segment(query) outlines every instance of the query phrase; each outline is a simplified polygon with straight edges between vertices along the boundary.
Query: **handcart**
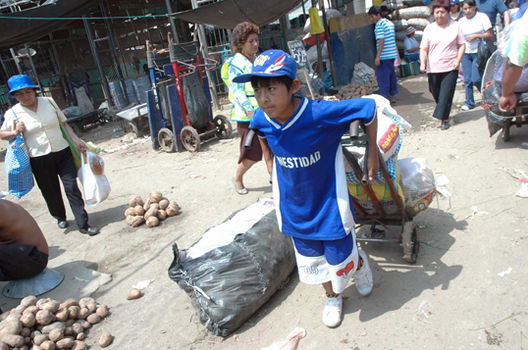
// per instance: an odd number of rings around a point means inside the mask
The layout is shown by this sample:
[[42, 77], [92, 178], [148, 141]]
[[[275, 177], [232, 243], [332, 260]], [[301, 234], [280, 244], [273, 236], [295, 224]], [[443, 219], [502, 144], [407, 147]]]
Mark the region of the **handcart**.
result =
[[[502, 77], [503, 67], [507, 59], [497, 49], [489, 59], [486, 65], [482, 80], [482, 95], [484, 103], [484, 108], [488, 124], [488, 128], [491, 136], [502, 129], [501, 137], [504, 142], [509, 141], [511, 136], [510, 129], [513, 125], [520, 127], [528, 123], [528, 91], [521, 93], [516, 93], [518, 102], [514, 112], [504, 112], [499, 109], [499, 102], [502, 91], [502, 87], [501, 83]], [[526, 77], [521, 76], [521, 79], [526, 79]]]
[[[148, 110], [147, 103], [143, 103], [126, 109], [116, 113], [117, 116], [121, 118], [126, 122], [128, 122], [128, 129], [137, 135], [135, 137], [140, 137], [148, 132]], [[126, 127], [122, 128], [126, 130]]]
[[81, 115], [71, 116], [67, 116], [67, 122], [76, 134], [80, 135], [84, 131], [91, 128], [105, 123], [111, 121], [111, 117], [108, 113], [108, 109], [104, 108], [85, 113]]
[[[217, 61], [199, 56], [198, 41], [175, 44], [169, 39], [170, 65], [164, 65], [165, 79], [161, 79], [152, 90], [152, 109], [158, 109], [156, 121], [149, 114], [151, 130], [157, 130], [157, 140], [161, 148], [169, 153], [175, 151], [179, 140], [185, 149], [192, 152], [199, 151], [202, 141], [210, 138], [216, 135], [220, 139], [229, 138], [232, 134], [232, 127], [230, 122], [224, 115], [218, 115], [213, 118], [209, 85], [205, 72], [216, 67]], [[149, 68], [154, 66], [154, 56], [149, 50]]]
[[[367, 154], [364, 155], [364, 167], [360, 166], [359, 155], [350, 151], [345, 145], [350, 144], [351, 140], [358, 141], [358, 121], [352, 123], [350, 130], [350, 140], [343, 139], [342, 141], [345, 160], [351, 168], [357, 179], [360, 179], [358, 186], [362, 188], [366, 198], [360, 199], [351, 194], [352, 202], [354, 207], [356, 223], [360, 226], [370, 225], [370, 232], [357, 236], [357, 241], [378, 242], [389, 242], [400, 243], [403, 249], [403, 259], [409, 263], [415, 263], [417, 258], [418, 248], [416, 226], [413, 222], [415, 212], [411, 210], [406, 209], [405, 205], [396, 188], [396, 185], [390, 174], [382, 154], [378, 151], [378, 155], [380, 166], [380, 171], [391, 195], [391, 199], [390, 206], [382, 205], [374, 192], [372, 185], [368, 181], [368, 171], [366, 165]], [[377, 225], [386, 226], [401, 226], [401, 237], [398, 239], [385, 238], [385, 232], [376, 228]], [[369, 150], [365, 145], [366, 142], [357, 142], [360, 146], [365, 146], [365, 154]]]

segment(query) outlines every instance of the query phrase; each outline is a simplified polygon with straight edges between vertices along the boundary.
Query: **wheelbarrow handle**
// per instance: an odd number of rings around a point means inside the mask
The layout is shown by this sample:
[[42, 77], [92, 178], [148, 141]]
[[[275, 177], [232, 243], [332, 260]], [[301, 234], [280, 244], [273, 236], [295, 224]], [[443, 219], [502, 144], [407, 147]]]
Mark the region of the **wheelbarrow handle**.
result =
[[249, 150], [252, 146], [252, 141], [255, 135], [255, 131], [252, 129], [251, 128], [245, 138], [244, 143], [244, 147]]

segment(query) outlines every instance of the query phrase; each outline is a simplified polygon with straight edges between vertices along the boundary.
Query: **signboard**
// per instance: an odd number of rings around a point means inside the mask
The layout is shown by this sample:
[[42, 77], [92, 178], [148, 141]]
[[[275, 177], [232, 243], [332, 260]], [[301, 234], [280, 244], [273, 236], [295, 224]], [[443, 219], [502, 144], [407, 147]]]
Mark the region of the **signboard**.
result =
[[306, 67], [307, 65], [307, 58], [306, 51], [303, 44], [301, 40], [295, 40], [291, 41], [288, 41], [287, 44], [288, 47], [291, 55], [295, 60], [297, 64], [298, 68]]

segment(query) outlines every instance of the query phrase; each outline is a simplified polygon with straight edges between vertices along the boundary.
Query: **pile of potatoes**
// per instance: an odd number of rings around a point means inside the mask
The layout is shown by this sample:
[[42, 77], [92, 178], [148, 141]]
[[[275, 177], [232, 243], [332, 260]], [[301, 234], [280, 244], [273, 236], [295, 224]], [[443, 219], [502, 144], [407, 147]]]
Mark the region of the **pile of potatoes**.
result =
[[152, 191], [148, 197], [149, 198], [145, 201], [139, 196], [132, 197], [128, 203], [129, 207], [125, 210], [124, 214], [126, 218], [126, 223], [132, 227], [136, 227], [144, 223], [149, 227], [158, 226], [160, 222], [168, 217], [174, 216], [180, 213], [180, 206], [174, 201], [170, 201], [162, 195], [162, 193], [158, 191]]
[[[55, 300], [48, 298], [39, 299], [34, 296], [29, 296], [22, 299], [17, 307], [0, 315], [0, 350], [14, 349], [25, 350], [48, 350], [63, 349], [84, 350], [89, 347], [84, 341], [90, 328], [109, 315], [109, 309], [106, 305], [98, 304], [93, 298], [87, 297], [79, 300], [69, 299], [61, 303]], [[99, 340], [99, 346], [106, 347], [114, 340], [110, 333], [104, 332]]]

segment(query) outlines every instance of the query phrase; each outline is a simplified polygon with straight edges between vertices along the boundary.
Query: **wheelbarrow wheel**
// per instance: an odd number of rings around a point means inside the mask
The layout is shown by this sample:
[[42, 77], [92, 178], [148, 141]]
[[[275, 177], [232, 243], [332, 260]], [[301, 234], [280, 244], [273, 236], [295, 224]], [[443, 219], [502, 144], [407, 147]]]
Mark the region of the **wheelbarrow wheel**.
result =
[[199, 151], [200, 147], [200, 138], [197, 132], [193, 127], [190, 126], [186, 126], [181, 130], [180, 134], [180, 138], [181, 142], [185, 149], [191, 152], [195, 152]]
[[175, 152], [176, 148], [174, 136], [173, 132], [170, 129], [166, 128], [161, 128], [158, 133], [158, 141], [161, 148], [166, 152], [170, 153]]
[[412, 221], [409, 221], [404, 224], [402, 228], [402, 242], [401, 242], [403, 250], [403, 259], [407, 262], [411, 264], [415, 263], [417, 259], [418, 249], [417, 238], [416, 227]]
[[216, 136], [220, 139], [226, 139], [231, 137], [232, 133], [232, 126], [228, 119], [225, 116], [221, 115], [217, 115], [214, 119], [213, 121], [215, 126], [217, 130], [216, 132]]

